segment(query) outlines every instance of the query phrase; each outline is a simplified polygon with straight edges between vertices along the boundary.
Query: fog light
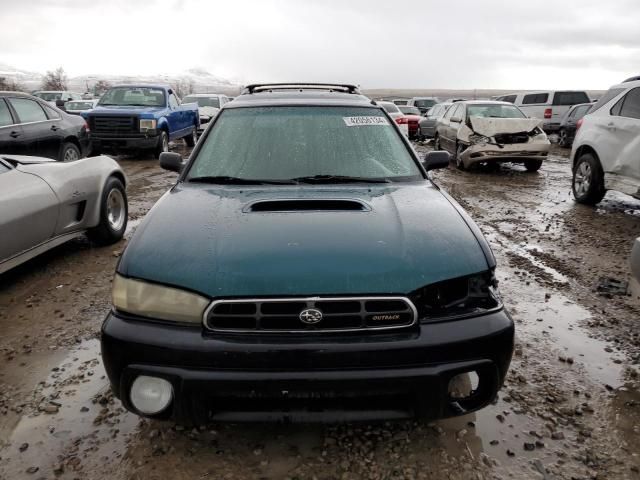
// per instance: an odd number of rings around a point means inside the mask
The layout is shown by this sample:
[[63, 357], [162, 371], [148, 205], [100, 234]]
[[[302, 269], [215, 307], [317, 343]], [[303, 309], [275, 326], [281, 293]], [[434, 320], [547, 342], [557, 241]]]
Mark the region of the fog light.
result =
[[453, 400], [461, 400], [469, 397], [477, 390], [479, 383], [479, 378], [476, 372], [472, 371], [473, 372], [466, 372], [455, 376], [449, 381], [448, 391], [449, 397]]
[[151, 415], [159, 413], [168, 407], [173, 397], [173, 391], [171, 383], [161, 378], [148, 376], [138, 376], [133, 383], [131, 387], [130, 396], [131, 401], [136, 410], [144, 414]]

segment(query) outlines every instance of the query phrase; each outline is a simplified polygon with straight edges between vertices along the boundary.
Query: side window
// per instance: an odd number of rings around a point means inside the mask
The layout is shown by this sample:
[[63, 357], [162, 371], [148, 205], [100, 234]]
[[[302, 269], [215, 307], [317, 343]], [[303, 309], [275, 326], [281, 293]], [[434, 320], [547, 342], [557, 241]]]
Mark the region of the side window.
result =
[[46, 114], [49, 119], [60, 119], [60, 117], [59, 113], [52, 108], [46, 105], [41, 104], [41, 105], [44, 109]]
[[543, 104], [547, 102], [548, 98], [548, 94], [546, 93], [538, 93], [536, 94], [530, 94], [524, 95], [522, 102], [523, 105], [530, 104]]
[[48, 119], [43, 109], [38, 102], [27, 98], [10, 98], [9, 101], [16, 112], [20, 123], [28, 123], [44, 121], [48, 120]]
[[589, 102], [589, 99], [585, 92], [555, 92], [553, 100], [553, 105], [573, 105], [581, 103], [585, 103]]
[[460, 104], [458, 104], [452, 116], [458, 117], [464, 121], [464, 106]]
[[10, 111], [7, 104], [6, 104], [5, 100], [0, 98], [0, 127], [5, 126], [12, 125], [14, 122]]
[[0, 162], [0, 174], [7, 172], [10, 170], [3, 162]]
[[594, 112], [616, 97], [626, 89], [622, 88], [617, 88], [612, 88], [607, 91], [596, 103], [591, 110], [592, 114]]
[[572, 108], [569, 113], [568, 118], [574, 118], [576, 115], [579, 109], [577, 108]]
[[518, 96], [514, 95], [508, 95], [500, 98], [502, 102], [503, 101], [511, 103], [515, 103], [516, 97]]
[[456, 105], [451, 105], [447, 110], [444, 116], [444, 119], [447, 120], [452, 116], [453, 112], [456, 108]]
[[179, 104], [174, 94], [170, 94], [169, 97], [169, 106], [173, 108], [177, 107]]
[[618, 115], [620, 116], [637, 119], [640, 119], [640, 86], [629, 91], [618, 103], [619, 104], [622, 102], [621, 110], [620, 108]]

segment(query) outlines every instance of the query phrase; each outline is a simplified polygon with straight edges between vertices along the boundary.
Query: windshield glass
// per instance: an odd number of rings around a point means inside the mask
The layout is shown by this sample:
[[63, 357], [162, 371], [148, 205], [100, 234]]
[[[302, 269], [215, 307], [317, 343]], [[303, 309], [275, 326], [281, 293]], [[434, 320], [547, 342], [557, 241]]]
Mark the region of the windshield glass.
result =
[[392, 103], [384, 103], [380, 102], [380, 105], [389, 113], [400, 113], [398, 106]]
[[93, 102], [79, 101], [71, 101], [66, 104], [65, 108], [68, 110], [85, 110], [92, 109], [93, 107]]
[[406, 106], [399, 106], [400, 111], [404, 114], [411, 115], [421, 115], [421, 114], [420, 110], [416, 107]]
[[61, 92], [39, 92], [34, 94], [34, 96], [38, 97], [46, 101], [54, 101], [59, 99], [63, 96]]
[[183, 99], [183, 103], [197, 103], [199, 107], [211, 107], [220, 108], [220, 103], [218, 97], [202, 97], [188, 96]]
[[142, 87], [115, 87], [106, 92], [100, 100], [99, 105], [130, 106], [140, 106], [161, 107], [165, 106], [165, 94], [163, 89]]
[[429, 108], [436, 104], [437, 103], [435, 100], [431, 99], [420, 99], [414, 101], [414, 105], [417, 107], [424, 108]]
[[301, 177], [318, 176], [342, 176], [389, 180], [394, 181], [423, 179], [422, 174], [399, 134], [381, 110], [364, 107], [253, 107], [223, 110], [214, 126], [205, 138], [204, 143], [188, 174], [187, 179], [225, 176], [246, 179], [288, 180]]
[[485, 105], [468, 105], [468, 117], [505, 118], [526, 118], [526, 116], [516, 107], [512, 105], [504, 105], [489, 104]]

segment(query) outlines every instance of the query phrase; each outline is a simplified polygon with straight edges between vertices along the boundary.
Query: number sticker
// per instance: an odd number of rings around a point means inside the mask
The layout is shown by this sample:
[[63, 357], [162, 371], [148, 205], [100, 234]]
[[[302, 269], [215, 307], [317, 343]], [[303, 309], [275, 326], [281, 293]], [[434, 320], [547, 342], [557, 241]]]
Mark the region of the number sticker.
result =
[[342, 117], [346, 125], [351, 127], [352, 126], [377, 125], [389, 125], [389, 123], [385, 117], [377, 116], [354, 116], [350, 117]]

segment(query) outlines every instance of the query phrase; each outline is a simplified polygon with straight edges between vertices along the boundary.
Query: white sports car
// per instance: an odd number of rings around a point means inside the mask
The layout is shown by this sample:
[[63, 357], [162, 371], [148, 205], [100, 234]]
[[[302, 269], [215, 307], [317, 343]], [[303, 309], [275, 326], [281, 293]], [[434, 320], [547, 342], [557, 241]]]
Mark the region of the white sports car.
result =
[[125, 188], [126, 180], [124, 173], [116, 161], [106, 156], [93, 157], [69, 162], [57, 162], [46, 158], [0, 154], [0, 274], [52, 248], [86, 233], [93, 242], [103, 245], [113, 243], [121, 239], [126, 229], [128, 214], [128, 206]]

